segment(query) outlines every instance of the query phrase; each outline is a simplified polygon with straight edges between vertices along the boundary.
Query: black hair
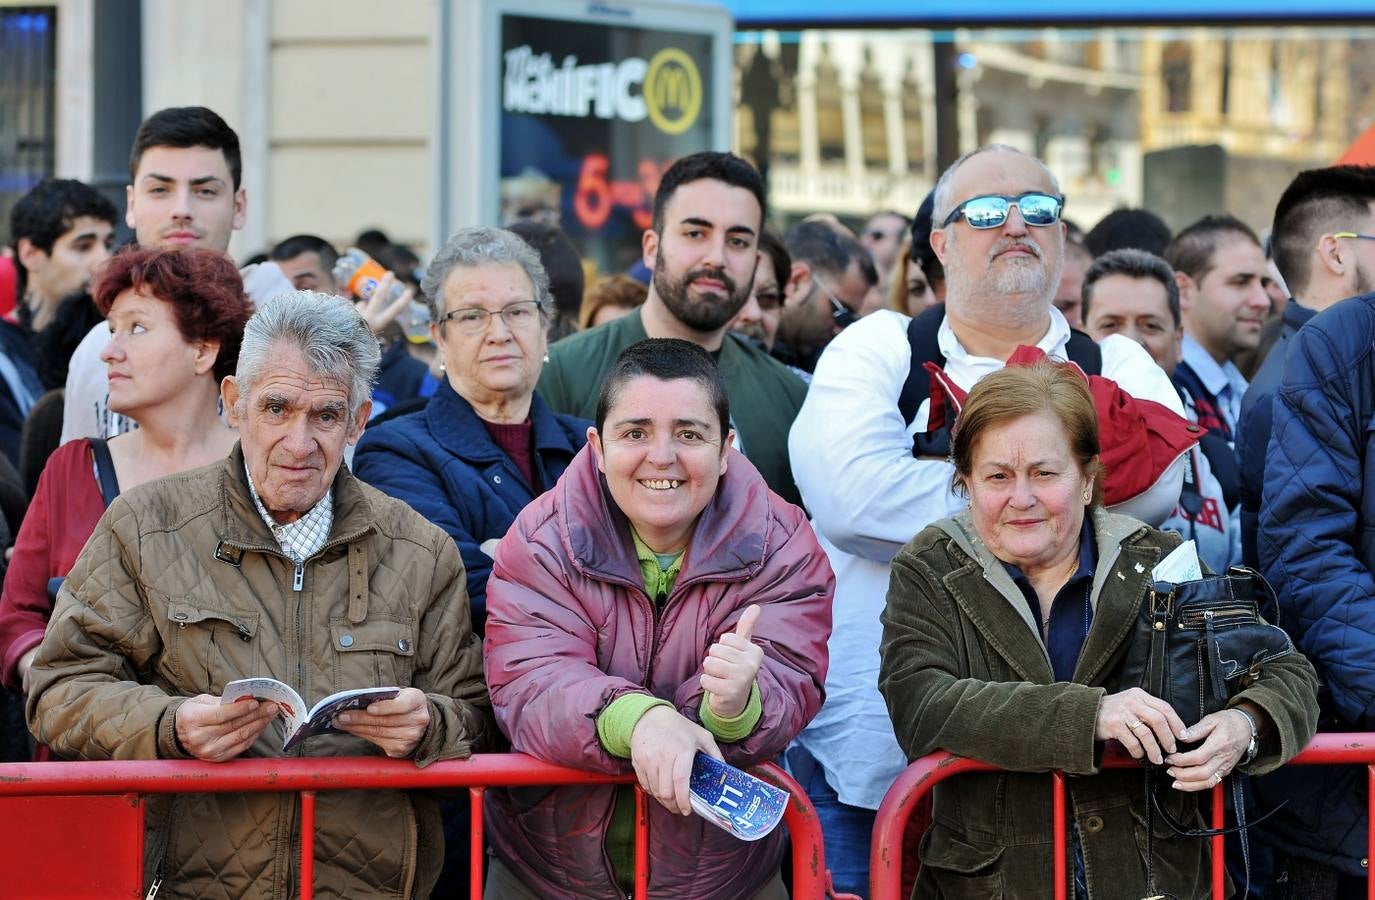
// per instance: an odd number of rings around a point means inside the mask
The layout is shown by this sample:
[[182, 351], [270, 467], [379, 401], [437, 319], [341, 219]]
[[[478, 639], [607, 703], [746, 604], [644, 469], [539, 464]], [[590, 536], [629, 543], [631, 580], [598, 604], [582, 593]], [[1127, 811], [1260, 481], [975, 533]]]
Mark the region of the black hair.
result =
[[558, 226], [523, 218], [509, 225], [507, 229], [517, 235], [536, 251], [548, 277], [556, 313], [561, 317], [576, 321], [580, 310], [585, 288], [585, 272], [576, 248], [563, 230]]
[[275, 245], [268, 255], [272, 261], [287, 261], [308, 252], [317, 253], [322, 268], [327, 272], [331, 271], [338, 259], [339, 255], [335, 247], [323, 238], [309, 234], [299, 234], [287, 238]]
[[930, 245], [929, 239], [933, 226], [934, 203], [935, 193], [933, 188], [926, 196], [914, 215], [911, 223], [909, 259], [917, 264], [933, 287], [945, 280], [943, 265]]
[[664, 381], [684, 379], [696, 382], [706, 393], [718, 416], [723, 449], [730, 422], [729, 404], [724, 380], [713, 357], [698, 344], [675, 338], [648, 338], [631, 345], [622, 352], [602, 380], [595, 416], [595, 424], [599, 434], [603, 431], [606, 419], [622, 387], [634, 377], [648, 376]]
[[1120, 207], [1108, 213], [1083, 237], [1083, 244], [1095, 258], [1112, 251], [1126, 248], [1142, 250], [1163, 257], [1172, 240], [1172, 233], [1168, 225], [1157, 215], [1145, 209]]
[[1165, 288], [1167, 306], [1176, 330], [1181, 323], [1182, 318], [1178, 287], [1173, 270], [1165, 260], [1148, 252], [1131, 248], [1124, 248], [1112, 251], [1096, 259], [1085, 273], [1081, 288], [1082, 310], [1081, 314], [1084, 321], [1088, 319], [1093, 286], [1101, 279], [1110, 275], [1121, 275], [1137, 279], [1154, 279]]
[[786, 244], [772, 228], [766, 227], [760, 232], [759, 243], [759, 250], [770, 260], [780, 290], [785, 285], [790, 275], [792, 260]]
[[135, 135], [130, 158], [130, 179], [134, 180], [144, 151], [156, 147], [188, 148], [203, 147], [221, 151], [229, 169], [234, 190], [241, 188], [242, 164], [238, 135], [219, 115], [204, 106], [165, 108], [145, 119]]
[[1301, 295], [1307, 288], [1311, 273], [1311, 253], [1322, 234], [1338, 231], [1358, 231], [1370, 215], [1370, 203], [1375, 200], [1375, 166], [1343, 165], [1303, 171], [1299, 173], [1281, 195], [1276, 208], [1269, 242], [1272, 259], [1293, 295]]
[[842, 277], [853, 263], [858, 265], [862, 276], [870, 287], [878, 283], [878, 274], [871, 254], [854, 238], [825, 223], [816, 221], [803, 221], [790, 228], [783, 239], [794, 262], [806, 262], [815, 271], [822, 271], [834, 278]]
[[[51, 179], [39, 182], [12, 207], [10, 218], [10, 240], [17, 257], [19, 240], [23, 237], [46, 254], [50, 254], [57, 240], [72, 228], [76, 217], [91, 217], [114, 225], [119, 214], [113, 203], [94, 188], [80, 181], [68, 179]], [[17, 296], [22, 297], [26, 289], [28, 271], [15, 259]], [[21, 311], [26, 304], [20, 304]]]
[[1252, 229], [1238, 218], [1228, 214], [1205, 216], [1179, 232], [1169, 246], [1163, 256], [1176, 272], [1182, 272], [1195, 281], [1201, 281], [1213, 267], [1215, 254], [1225, 235], [1241, 236], [1248, 239], [1259, 248], [1261, 241]]
[[755, 196], [761, 211], [761, 226], [766, 217], [766, 205], [763, 181], [757, 169], [743, 158], [728, 152], [703, 151], [680, 158], [663, 174], [654, 198], [652, 229], [657, 232], [663, 232], [665, 208], [679, 187], [692, 182], [705, 179], [720, 181], [728, 185], [748, 190]]

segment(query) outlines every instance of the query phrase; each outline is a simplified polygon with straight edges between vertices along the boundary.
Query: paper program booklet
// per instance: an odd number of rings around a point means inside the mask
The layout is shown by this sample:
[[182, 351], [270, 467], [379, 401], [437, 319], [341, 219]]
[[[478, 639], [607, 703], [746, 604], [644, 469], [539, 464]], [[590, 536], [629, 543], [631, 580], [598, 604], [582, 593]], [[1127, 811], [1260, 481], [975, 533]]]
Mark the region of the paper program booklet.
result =
[[790, 798], [786, 791], [699, 751], [695, 757], [690, 779], [690, 800], [693, 810], [699, 815], [742, 840], [755, 841], [767, 836], [781, 821]]
[[285, 738], [283, 752], [289, 751], [306, 738], [318, 734], [340, 731], [333, 724], [333, 717], [346, 710], [363, 709], [372, 703], [395, 698], [401, 689], [394, 687], [365, 688], [341, 691], [324, 698], [307, 711], [304, 700], [292, 687], [276, 679], [265, 677], [256, 677], [236, 680], [227, 684], [221, 699], [222, 705], [251, 698], [276, 703], [285, 722]]

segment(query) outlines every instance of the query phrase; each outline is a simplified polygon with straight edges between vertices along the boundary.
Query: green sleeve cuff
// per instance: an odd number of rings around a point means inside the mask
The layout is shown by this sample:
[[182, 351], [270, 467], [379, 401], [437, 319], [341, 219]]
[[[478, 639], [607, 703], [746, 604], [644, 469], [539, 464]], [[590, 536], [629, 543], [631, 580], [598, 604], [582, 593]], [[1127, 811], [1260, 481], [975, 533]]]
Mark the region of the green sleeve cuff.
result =
[[750, 695], [744, 710], [738, 715], [730, 718], [724, 718], [715, 714], [709, 703], [710, 693], [704, 693], [699, 712], [699, 716], [704, 727], [720, 740], [726, 742], [733, 742], [741, 740], [750, 735], [756, 727], [762, 715], [762, 703], [757, 681], [752, 684]]
[[652, 708], [659, 706], [673, 706], [670, 702], [645, 693], [636, 692], [622, 695], [607, 705], [597, 717], [596, 724], [599, 741], [608, 753], [618, 758], [629, 759], [631, 755], [631, 738], [634, 729], [641, 717]]

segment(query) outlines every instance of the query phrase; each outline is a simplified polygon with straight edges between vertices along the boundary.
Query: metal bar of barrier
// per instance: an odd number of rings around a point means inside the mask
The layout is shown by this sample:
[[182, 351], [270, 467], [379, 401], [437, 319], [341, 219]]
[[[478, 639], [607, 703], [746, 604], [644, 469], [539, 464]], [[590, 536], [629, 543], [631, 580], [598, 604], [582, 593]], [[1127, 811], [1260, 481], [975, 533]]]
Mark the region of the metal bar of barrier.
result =
[[[1215, 899], [1225, 900], [1225, 837], [1219, 834], [1211, 837], [1212, 892]], [[1222, 829], [1225, 825], [1225, 795], [1221, 782], [1211, 789], [1212, 802], [1211, 829]]]
[[482, 900], [482, 893], [484, 865], [484, 840], [485, 818], [484, 800], [485, 788], [478, 786], [469, 787], [470, 807], [470, 900]]
[[[467, 787], [472, 798], [471, 863], [473, 900], [480, 900], [483, 868], [483, 792], [489, 787], [556, 786], [600, 784], [635, 784], [634, 773], [606, 775], [550, 764], [522, 754], [477, 754], [465, 760], [449, 760], [418, 769], [411, 761], [371, 757], [341, 757], [294, 759], [245, 759], [224, 763], [160, 760], [0, 764], [0, 797], [84, 796], [238, 792], [297, 792], [302, 796], [301, 897], [310, 900], [314, 863], [315, 794], [323, 790], [412, 790]], [[804, 790], [780, 768], [770, 762], [753, 769], [755, 774], [789, 791], [791, 798], [783, 818], [792, 839], [794, 897], [815, 900], [832, 897], [819, 822]], [[648, 889], [648, 836], [649, 800], [636, 784], [635, 898], [645, 900]]]
[[[890, 788], [879, 807], [872, 838], [870, 868], [870, 900], [901, 900], [901, 850], [904, 829], [915, 807], [937, 783], [963, 773], [1003, 771], [1000, 767], [938, 751], [912, 762]], [[1326, 733], [1317, 735], [1288, 765], [1363, 765], [1368, 768], [1369, 794], [1369, 817], [1375, 822], [1375, 734], [1355, 733]], [[1056, 878], [1055, 897], [1060, 900], [1066, 887], [1066, 826], [1063, 807], [1055, 808], [1054, 858], [1052, 876]], [[1225, 865], [1222, 851], [1223, 837], [1212, 838], [1212, 881], [1214, 898], [1224, 899]], [[1141, 764], [1119, 749], [1105, 751], [1100, 768], [1119, 769], [1136, 767]], [[1221, 785], [1213, 788], [1213, 827], [1221, 827], [1225, 810]], [[1064, 802], [1062, 773], [1052, 774], [1052, 803]], [[1368, 829], [1367, 859], [1375, 860], [1375, 828]], [[1368, 879], [1367, 898], [1375, 900], [1375, 879]]]
[[299, 892], [301, 900], [312, 900], [313, 894], [315, 826], [315, 803], [316, 795], [314, 791], [306, 790], [300, 792], [301, 804], [301, 841], [300, 886]]

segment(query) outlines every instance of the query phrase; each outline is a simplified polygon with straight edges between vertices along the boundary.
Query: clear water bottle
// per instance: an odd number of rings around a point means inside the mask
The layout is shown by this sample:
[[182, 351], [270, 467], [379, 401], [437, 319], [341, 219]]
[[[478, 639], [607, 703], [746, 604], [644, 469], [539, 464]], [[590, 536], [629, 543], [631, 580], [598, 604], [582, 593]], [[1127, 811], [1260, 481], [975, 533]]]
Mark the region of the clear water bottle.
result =
[[[356, 299], [366, 302], [372, 297], [387, 270], [359, 248], [351, 247], [339, 257], [332, 271], [335, 282]], [[428, 308], [424, 303], [412, 300], [396, 319], [410, 343], [427, 343], [430, 339], [429, 330], [430, 318]], [[388, 303], [394, 302], [406, 292], [406, 286], [399, 280], [395, 280], [386, 299]]]

